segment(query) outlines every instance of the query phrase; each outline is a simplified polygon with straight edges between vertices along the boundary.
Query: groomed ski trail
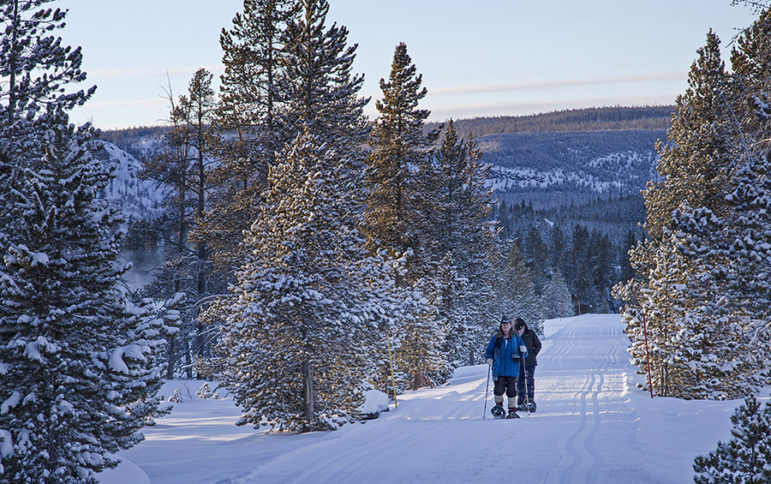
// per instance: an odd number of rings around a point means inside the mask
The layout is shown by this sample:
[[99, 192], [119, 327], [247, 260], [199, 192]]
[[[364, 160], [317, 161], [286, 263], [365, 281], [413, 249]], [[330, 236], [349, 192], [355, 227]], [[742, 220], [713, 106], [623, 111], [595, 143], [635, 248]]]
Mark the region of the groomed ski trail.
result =
[[[431, 482], [470, 482], [510, 476], [512, 482], [571, 483], [622, 482], [627, 483], [662, 482], [659, 476], [648, 475], [642, 457], [638, 468], [630, 468], [629, 462], [645, 455], [636, 439], [639, 423], [630, 395], [634, 373], [625, 350], [628, 344], [619, 315], [585, 315], [551, 322], [538, 357], [539, 365], [535, 374], [537, 413], [520, 412], [521, 419], [497, 420], [483, 414], [487, 367], [482, 365], [460, 369], [448, 385], [408, 393], [399, 397], [399, 407], [365, 424], [356, 424], [303, 444], [303, 436], [295, 436], [296, 448], [259, 464], [250, 473], [222, 482], [243, 483], [270, 482], [292, 483]], [[614, 462], [623, 462], [623, 467], [615, 467]]]

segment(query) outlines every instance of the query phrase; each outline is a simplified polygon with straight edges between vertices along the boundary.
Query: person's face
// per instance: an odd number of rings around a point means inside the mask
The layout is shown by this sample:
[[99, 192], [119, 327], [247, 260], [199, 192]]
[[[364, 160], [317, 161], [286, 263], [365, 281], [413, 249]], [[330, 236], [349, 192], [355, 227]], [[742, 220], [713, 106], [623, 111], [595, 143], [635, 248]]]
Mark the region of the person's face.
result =
[[525, 327], [523, 326], [517, 330], [517, 334], [520, 336], [524, 333]]
[[511, 330], [511, 322], [505, 322], [501, 324], [501, 328], [504, 334], [509, 334]]

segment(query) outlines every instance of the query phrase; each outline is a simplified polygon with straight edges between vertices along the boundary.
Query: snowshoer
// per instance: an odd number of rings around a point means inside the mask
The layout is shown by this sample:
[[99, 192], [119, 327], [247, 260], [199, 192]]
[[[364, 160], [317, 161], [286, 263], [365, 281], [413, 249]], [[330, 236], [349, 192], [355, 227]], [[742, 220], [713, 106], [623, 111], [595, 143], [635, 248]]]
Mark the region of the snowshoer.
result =
[[536, 405], [534, 399], [534, 374], [537, 363], [537, 356], [541, 349], [542, 345], [536, 333], [532, 330], [528, 328], [525, 322], [522, 318], [517, 318], [514, 327], [515, 331], [521, 338], [527, 348], [527, 355], [525, 359], [525, 367], [519, 369], [519, 376], [517, 384], [517, 410], [527, 410], [531, 412], [536, 412]]
[[505, 418], [519, 418], [516, 412], [516, 391], [517, 377], [520, 371], [520, 354], [527, 356], [527, 348], [523, 340], [512, 330], [512, 320], [504, 315], [501, 320], [497, 333], [491, 339], [485, 352], [487, 365], [491, 366], [494, 383], [494, 395], [495, 405], [491, 410], [492, 415], [501, 418], [505, 413], [503, 406], [503, 394], [506, 393], [509, 413]]

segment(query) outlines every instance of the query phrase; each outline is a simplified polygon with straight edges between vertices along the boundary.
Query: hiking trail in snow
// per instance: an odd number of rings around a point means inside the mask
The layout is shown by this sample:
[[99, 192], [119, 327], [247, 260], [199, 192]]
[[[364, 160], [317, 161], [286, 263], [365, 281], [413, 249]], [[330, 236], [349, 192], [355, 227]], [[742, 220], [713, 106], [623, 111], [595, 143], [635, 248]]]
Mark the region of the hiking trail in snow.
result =
[[[459, 368], [448, 384], [398, 395], [399, 406], [371, 421], [348, 425], [337, 431], [296, 435], [271, 434], [233, 425], [239, 413], [230, 400], [192, 400], [175, 405], [174, 412], [146, 431], [147, 441], [121, 455], [146, 472], [152, 483], [379, 483], [472, 482], [502, 479], [512, 482], [543, 483], [678, 483], [692, 481], [692, 459], [715, 448], [718, 440], [730, 438], [729, 416], [739, 402], [686, 401], [669, 398], [651, 398], [634, 386], [643, 379], [629, 363], [628, 344], [619, 315], [586, 315], [546, 321], [535, 377], [536, 413], [519, 412], [522, 419], [496, 420], [489, 415], [492, 398], [492, 382], [489, 390], [488, 415], [483, 416], [488, 367], [484, 365]], [[119, 466], [103, 483], [121, 482]]]

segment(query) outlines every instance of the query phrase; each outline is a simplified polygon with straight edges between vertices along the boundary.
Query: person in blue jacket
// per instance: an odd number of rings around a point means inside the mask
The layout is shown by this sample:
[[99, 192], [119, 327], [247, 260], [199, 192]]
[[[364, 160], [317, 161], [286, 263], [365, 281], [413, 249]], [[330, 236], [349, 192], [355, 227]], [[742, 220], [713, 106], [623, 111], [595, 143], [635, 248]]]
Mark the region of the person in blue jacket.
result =
[[520, 363], [520, 355], [527, 357], [527, 348], [523, 340], [512, 328], [512, 319], [504, 315], [501, 320], [498, 331], [490, 340], [485, 354], [487, 364], [491, 367], [494, 383], [494, 394], [495, 406], [492, 410], [493, 415], [505, 415], [503, 408], [503, 394], [506, 393], [509, 412], [506, 418], [520, 418], [516, 413], [516, 387]]

